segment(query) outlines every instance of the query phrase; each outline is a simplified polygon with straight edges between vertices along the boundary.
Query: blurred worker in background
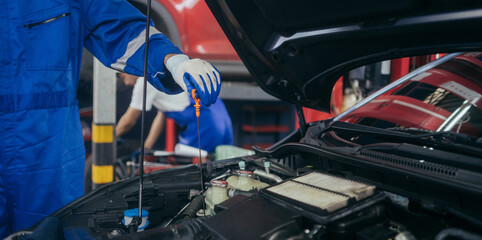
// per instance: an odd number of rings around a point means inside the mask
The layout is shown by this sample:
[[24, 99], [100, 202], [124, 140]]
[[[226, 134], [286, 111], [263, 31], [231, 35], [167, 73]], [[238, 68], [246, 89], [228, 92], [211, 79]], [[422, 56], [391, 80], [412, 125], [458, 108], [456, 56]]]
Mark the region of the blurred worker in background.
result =
[[[105, 65], [114, 69], [139, 76], [143, 75], [146, 28], [146, 17], [125, 0], [44, 0], [40, 1], [22, 0], [0, 0], [0, 82], [0, 239], [9, 233], [29, 227], [45, 217], [83, 194], [85, 152], [76, 96], [82, 53], [84, 46]], [[189, 59], [161, 33], [150, 26], [148, 81], [158, 90], [171, 94], [176, 94], [196, 88], [202, 103], [207, 106], [215, 103], [220, 89], [220, 74], [211, 64], [199, 59]]]
[[[197, 148], [198, 147], [197, 120], [195, 114], [194, 102], [188, 94], [184, 93], [173, 95], [169, 95], [158, 91], [148, 84], [146, 94], [146, 111], [150, 111], [153, 105], [157, 110], [157, 114], [153, 121], [148, 135], [145, 141], [145, 148], [152, 149], [163, 129], [164, 116], [171, 118], [179, 125], [180, 129], [178, 136], [179, 143]], [[216, 146], [221, 145], [232, 145], [233, 139], [233, 132], [231, 120], [221, 99], [219, 99], [209, 107], [201, 106], [200, 119], [200, 132], [203, 139], [201, 142], [201, 148], [208, 152], [213, 152]], [[134, 86], [131, 102], [129, 107], [117, 123], [116, 128], [116, 137], [120, 137], [128, 131], [134, 126], [142, 111], [143, 78], [124, 73], [119, 73], [119, 77], [123, 80], [125, 85], [130, 86]]]

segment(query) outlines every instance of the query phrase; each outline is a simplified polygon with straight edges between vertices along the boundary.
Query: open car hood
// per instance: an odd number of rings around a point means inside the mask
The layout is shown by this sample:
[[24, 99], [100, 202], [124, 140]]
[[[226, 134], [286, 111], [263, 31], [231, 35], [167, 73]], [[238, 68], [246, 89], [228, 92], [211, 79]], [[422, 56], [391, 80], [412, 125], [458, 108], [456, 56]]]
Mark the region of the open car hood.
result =
[[452, 0], [443, 1], [427, 0], [386, 1], [382, 0], [364, 1], [331, 1], [309, 0], [297, 2], [285, 0], [205, 0], [219, 23], [244, 63], [263, 90], [283, 100], [322, 111], [329, 111], [332, 88], [338, 78], [351, 69], [373, 62], [402, 57], [434, 53], [475, 50], [482, 48], [482, 33], [479, 28], [482, 24], [482, 1]]

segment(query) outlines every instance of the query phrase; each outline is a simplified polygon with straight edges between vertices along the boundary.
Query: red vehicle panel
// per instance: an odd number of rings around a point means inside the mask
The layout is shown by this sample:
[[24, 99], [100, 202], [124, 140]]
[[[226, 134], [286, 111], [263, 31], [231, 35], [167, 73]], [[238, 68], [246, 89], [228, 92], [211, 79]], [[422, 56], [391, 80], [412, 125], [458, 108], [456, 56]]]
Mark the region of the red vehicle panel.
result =
[[354, 113], [358, 118], [363, 117], [383, 119], [383, 120], [407, 127], [416, 127], [435, 131], [451, 113], [441, 108], [437, 107], [431, 105], [406, 96], [383, 96], [370, 102], [361, 110], [356, 110]]
[[204, 1], [198, 0], [157, 0], [161, 5], [165, 7], [174, 20], [175, 23], [178, 30], [182, 46], [181, 47], [184, 52], [190, 56], [211, 60], [222, 60], [241, 61], [233, 48]]

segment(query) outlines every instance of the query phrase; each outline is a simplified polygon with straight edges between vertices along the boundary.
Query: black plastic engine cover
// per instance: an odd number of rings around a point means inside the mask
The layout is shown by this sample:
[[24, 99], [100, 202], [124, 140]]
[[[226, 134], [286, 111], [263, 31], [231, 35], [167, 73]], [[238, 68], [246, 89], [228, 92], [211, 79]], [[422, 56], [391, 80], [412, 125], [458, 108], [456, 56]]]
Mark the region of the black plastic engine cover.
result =
[[222, 239], [266, 239], [274, 235], [279, 236], [294, 235], [302, 231], [301, 216], [285, 209], [264, 199], [259, 198], [255, 198], [244, 201], [245, 199], [238, 204], [234, 205], [230, 208], [220, 212], [214, 217], [205, 221], [203, 225], [206, 230], [212, 233], [213, 236]]

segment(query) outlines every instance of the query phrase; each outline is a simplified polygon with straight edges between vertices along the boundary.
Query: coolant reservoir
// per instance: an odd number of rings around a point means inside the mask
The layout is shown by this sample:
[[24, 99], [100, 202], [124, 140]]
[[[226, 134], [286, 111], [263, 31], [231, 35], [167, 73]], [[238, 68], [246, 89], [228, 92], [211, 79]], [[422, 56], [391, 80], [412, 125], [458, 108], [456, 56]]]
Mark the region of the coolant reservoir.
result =
[[253, 177], [253, 173], [249, 171], [245, 171], [239, 170], [234, 172], [236, 176], [230, 176], [227, 180], [228, 183], [230, 187], [244, 191], [249, 191], [253, 189], [253, 188], [258, 189], [258, 190], [266, 187], [270, 185], [267, 184], [252, 178]]
[[228, 199], [228, 191], [227, 187], [228, 183], [226, 181], [216, 180], [211, 180], [211, 185], [213, 186], [209, 188], [206, 192], [205, 198], [206, 206], [206, 215], [211, 215], [212, 217], [215, 213], [214, 210], [214, 206]]

